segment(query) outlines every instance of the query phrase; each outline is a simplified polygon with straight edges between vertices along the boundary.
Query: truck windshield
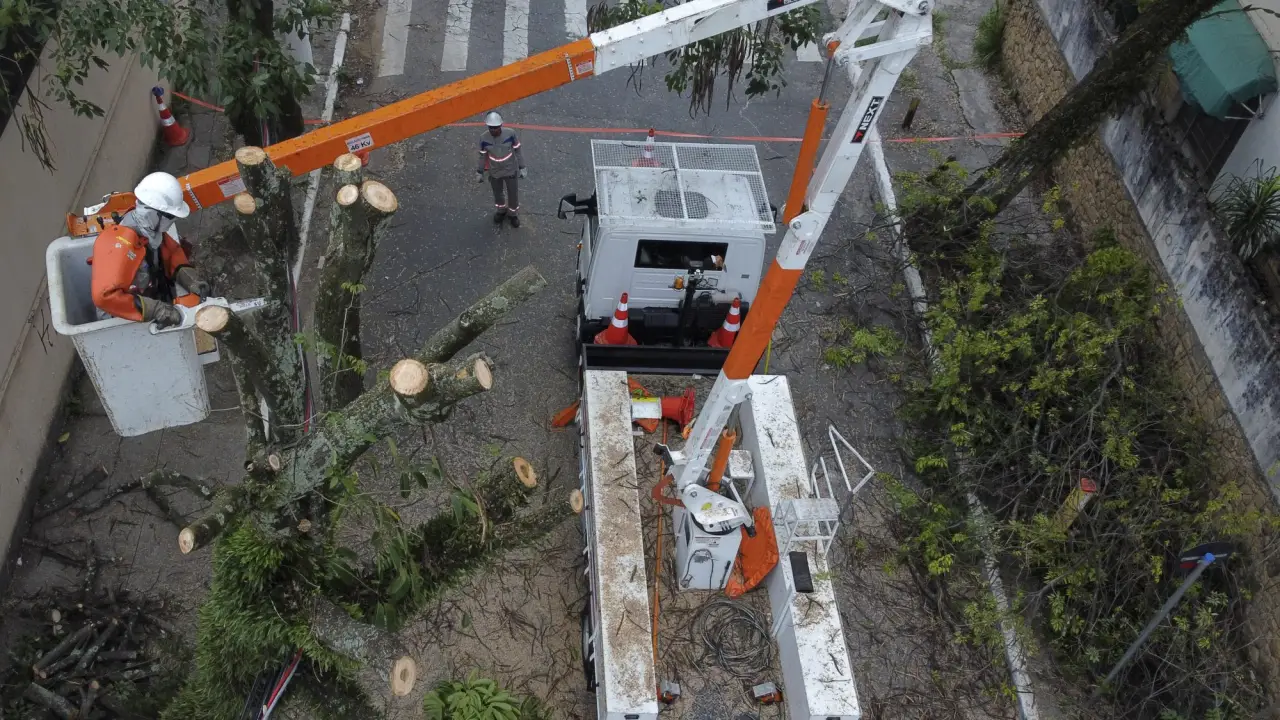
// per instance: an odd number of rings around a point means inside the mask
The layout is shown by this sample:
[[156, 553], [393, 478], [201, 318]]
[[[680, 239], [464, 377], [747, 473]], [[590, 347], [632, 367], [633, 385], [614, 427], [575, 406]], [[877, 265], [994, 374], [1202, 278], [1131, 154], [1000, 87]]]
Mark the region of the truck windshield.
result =
[[638, 243], [635, 261], [635, 268], [684, 270], [695, 269], [710, 271], [723, 269], [728, 243], [713, 242], [641, 239]]

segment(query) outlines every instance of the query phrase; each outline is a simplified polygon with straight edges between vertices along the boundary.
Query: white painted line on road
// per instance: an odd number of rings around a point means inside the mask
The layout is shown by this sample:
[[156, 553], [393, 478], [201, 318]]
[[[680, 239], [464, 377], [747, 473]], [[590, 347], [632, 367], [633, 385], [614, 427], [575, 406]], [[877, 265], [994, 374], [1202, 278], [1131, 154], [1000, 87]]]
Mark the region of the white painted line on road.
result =
[[[923, 335], [923, 340], [931, 369], [936, 372], [938, 360], [925, 318], [928, 310], [928, 303], [920, 274], [910, 257], [897, 215], [896, 197], [892, 185], [892, 177], [884, 155], [878, 129], [873, 127], [868, 134], [868, 150], [871, 154], [877, 179], [877, 189], [882, 203], [893, 218], [894, 234], [893, 252], [904, 268], [904, 277]], [[1020, 720], [1040, 720], [1032, 680], [1027, 667], [1027, 654], [1011, 621], [1007, 619], [1011, 607], [993, 556], [984, 549], [982, 566], [984, 577], [1001, 613], [999, 624]], [[986, 510], [977, 496], [970, 492], [967, 497], [975, 524], [980, 528], [989, 526]]]
[[506, 0], [505, 19], [504, 23], [503, 64], [507, 65], [528, 57], [529, 0]]
[[471, 26], [472, 0], [450, 0], [448, 5], [441, 67], [441, 71], [465, 71], [467, 67]]
[[819, 46], [815, 43], [806, 43], [798, 48], [796, 52], [797, 60], [803, 62], [821, 62], [822, 58], [819, 50]]
[[565, 0], [565, 11], [566, 33], [569, 40], [575, 40], [587, 36], [586, 0]]
[[403, 74], [406, 54], [410, 20], [412, 9], [412, 0], [389, 0], [385, 16], [380, 59], [378, 69], [378, 78]]

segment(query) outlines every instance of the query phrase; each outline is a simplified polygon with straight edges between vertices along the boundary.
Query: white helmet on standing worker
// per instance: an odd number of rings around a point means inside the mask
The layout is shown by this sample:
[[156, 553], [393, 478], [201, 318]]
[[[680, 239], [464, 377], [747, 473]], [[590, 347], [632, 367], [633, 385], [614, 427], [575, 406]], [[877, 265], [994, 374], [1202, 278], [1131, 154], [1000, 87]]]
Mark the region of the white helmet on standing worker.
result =
[[183, 198], [183, 192], [177, 179], [168, 173], [156, 172], [148, 175], [142, 179], [134, 189], [134, 196], [139, 203], [164, 214], [177, 218], [184, 218], [189, 215], [190, 209]]
[[497, 127], [501, 127], [503, 124], [503, 120], [500, 114], [495, 111], [490, 111], [485, 117], [484, 121], [487, 126], [492, 128]]

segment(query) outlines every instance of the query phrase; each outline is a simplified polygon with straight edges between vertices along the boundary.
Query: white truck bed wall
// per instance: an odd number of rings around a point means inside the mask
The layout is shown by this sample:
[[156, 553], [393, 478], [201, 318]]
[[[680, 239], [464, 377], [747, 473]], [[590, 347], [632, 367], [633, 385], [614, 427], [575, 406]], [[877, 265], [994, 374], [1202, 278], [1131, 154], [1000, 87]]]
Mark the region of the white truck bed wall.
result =
[[582, 413], [585, 431], [584, 525], [586, 529], [594, 639], [597, 706], [599, 720], [655, 720], [658, 714], [656, 673], [653, 664], [650, 605], [648, 595], [634, 441], [631, 431], [631, 400], [626, 373], [618, 371], [585, 371]]
[[[791, 720], [859, 720], [861, 715], [856, 686], [826, 559], [812, 542], [793, 542], [790, 550], [806, 552], [815, 591], [791, 597], [792, 574], [788, 558], [784, 556], [766, 580], [773, 620], [786, 616], [775, 639], [782, 664], [785, 700]], [[753, 506], [766, 506], [775, 510], [784, 500], [811, 497], [807, 467], [787, 379], [782, 376], [755, 375], [749, 379], [750, 397], [742, 406], [743, 447], [750, 451], [758, 475], [747, 502]]]

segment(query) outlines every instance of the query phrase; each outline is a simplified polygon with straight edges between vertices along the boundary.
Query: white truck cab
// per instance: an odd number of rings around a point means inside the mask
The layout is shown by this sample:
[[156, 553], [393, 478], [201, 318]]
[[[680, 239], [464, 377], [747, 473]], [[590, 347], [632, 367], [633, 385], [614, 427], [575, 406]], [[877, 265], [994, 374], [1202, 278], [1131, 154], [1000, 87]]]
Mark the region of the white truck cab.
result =
[[[592, 197], [580, 201], [575, 194], [562, 198], [558, 216], [585, 215], [578, 255], [579, 337], [589, 366], [647, 372], [713, 372], [722, 365], [728, 350], [706, 347], [708, 337], [722, 325], [734, 299], [741, 299], [744, 318], [753, 300], [763, 272], [766, 235], [776, 230], [754, 146], [748, 145], [591, 141], [596, 187]], [[591, 341], [610, 321], [623, 293], [628, 293], [631, 334], [638, 346], [599, 346]]]

